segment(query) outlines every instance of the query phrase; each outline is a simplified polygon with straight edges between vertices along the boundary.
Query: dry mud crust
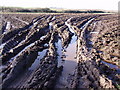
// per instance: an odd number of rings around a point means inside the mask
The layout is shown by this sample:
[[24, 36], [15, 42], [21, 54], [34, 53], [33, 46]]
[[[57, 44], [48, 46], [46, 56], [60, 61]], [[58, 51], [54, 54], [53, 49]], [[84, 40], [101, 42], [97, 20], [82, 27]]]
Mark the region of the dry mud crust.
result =
[[[5, 14], [2, 18], [4, 19], [3, 24], [3, 32], [0, 36], [3, 41], [0, 47], [1, 54], [0, 59], [1, 57], [3, 64], [1, 65], [2, 71], [1, 77], [3, 78], [3, 82], [1, 85], [5, 88], [9, 87], [12, 88], [38, 88], [42, 89], [47, 88], [54, 88], [59, 80], [60, 77], [65, 77], [61, 75], [64, 71], [65, 68], [63, 64], [59, 68], [58, 65], [59, 59], [63, 60], [65, 58], [70, 56], [65, 55], [64, 58], [59, 56], [58, 47], [56, 45], [60, 39], [61, 41], [61, 52], [70, 47], [71, 42], [74, 38], [72, 37], [77, 37], [75, 55], [76, 61], [73, 62], [77, 63], [76, 67], [72, 76], [68, 75], [71, 81], [61, 88], [91, 88], [95, 89], [102, 88], [116, 88], [120, 80], [118, 64], [119, 64], [119, 49], [118, 40], [117, 35], [118, 37], [117, 15], [113, 14], [109, 15], [105, 14], [104, 15], [98, 14], [45, 14], [30, 14], [32, 15], [26, 14]], [[112, 68], [104, 62], [113, 64], [118, 68]], [[29, 69], [33, 66], [36, 61], [38, 63], [36, 67], [32, 70]], [[46, 51], [42, 58], [42, 55], [44, 50]], [[11, 24], [12, 28], [8, 28]], [[40, 54], [41, 58], [37, 58]], [[13, 28], [14, 25], [18, 28]], [[72, 48], [71, 50], [67, 52], [72, 52]], [[64, 60], [65, 63], [68, 60]], [[65, 84], [62, 81], [61, 84]], [[18, 25], [15, 23], [20, 23]]]
[[[109, 60], [117, 63], [117, 65], [119, 60], [120, 62], [120, 59], [119, 52], [120, 54], [119, 50], [120, 51], [119, 43], [120, 33], [118, 29], [118, 24], [119, 26], [118, 21], [118, 17], [116, 16], [117, 17], [112, 16], [108, 16], [109, 18], [109, 20], [101, 20], [103, 25], [103, 30], [99, 33], [101, 33], [98, 37], [98, 39], [95, 44], [95, 45], [99, 51], [103, 51], [103, 59], [105, 60]], [[100, 41], [101, 39], [101, 43]], [[120, 66], [120, 63], [119, 64]]]
[[[79, 61], [78, 68], [78, 75], [79, 79], [78, 80], [78, 84], [75, 86], [79, 85], [78, 88], [83, 88], [87, 87], [88, 88], [115, 88], [117, 84], [118, 86], [120, 81], [119, 74], [119, 64], [116, 64], [114, 63], [116, 62], [112, 60], [112, 58], [106, 56], [110, 56], [111, 55], [110, 51], [112, 50], [116, 50], [115, 51], [111, 52], [113, 53], [116, 51], [116, 55], [112, 54], [115, 58], [116, 56], [117, 63], [119, 63], [119, 58], [118, 53], [119, 55], [118, 39], [117, 41], [118, 33], [117, 35], [118, 30], [118, 26], [117, 15], [105, 15], [107, 16], [102, 16], [95, 19], [92, 24], [87, 27], [84, 33], [83, 30], [78, 38], [78, 56], [77, 56]], [[110, 67], [109, 64], [114, 64], [116, 65], [115, 67], [111, 68], [112, 65]], [[102, 36], [102, 34], [107, 36], [106, 37]], [[105, 61], [107, 64], [101, 62]], [[95, 33], [93, 34], [91, 36], [91, 33]], [[105, 38], [104, 40], [99, 40], [102, 39]], [[116, 45], [116, 47], [112, 47], [115, 45]], [[112, 45], [110, 44], [108, 43], [112, 43]], [[103, 54], [108, 53], [105, 55]], [[91, 41], [92, 43], [92, 44], [90, 43]], [[101, 50], [99, 49], [100, 47], [101, 49]], [[105, 42], [104, 44], [102, 43]], [[103, 49], [106, 48], [108, 49]], [[98, 34], [99, 32], [99, 36]], [[105, 22], [107, 23], [104, 23]], [[90, 37], [87, 37], [88, 36]]]
[[106, 16], [102, 16], [98, 18], [93, 22], [91, 26], [88, 27], [88, 32], [96, 32], [92, 34], [91, 33], [91, 37], [95, 37], [96, 38], [91, 38], [91, 42], [92, 40], [94, 44], [92, 45], [94, 49], [95, 48], [96, 49], [102, 59], [107, 61], [114, 62], [114, 65], [116, 62], [116, 65], [120, 65], [119, 62], [120, 57], [119, 56], [120, 49], [119, 46], [119, 40], [120, 36], [119, 33], [120, 35], [118, 28], [118, 15], [108, 15]]
[[[29, 23], [37, 17], [40, 16], [40, 17], [44, 16], [44, 14], [40, 15], [41, 14], [0, 14], [1, 16], [0, 20], [1, 19], [4, 25], [4, 22], [10, 21], [13, 26], [13, 27], [18, 28], [25, 26], [28, 22]], [[26, 23], [25, 24], [25, 22], [26, 22]]]

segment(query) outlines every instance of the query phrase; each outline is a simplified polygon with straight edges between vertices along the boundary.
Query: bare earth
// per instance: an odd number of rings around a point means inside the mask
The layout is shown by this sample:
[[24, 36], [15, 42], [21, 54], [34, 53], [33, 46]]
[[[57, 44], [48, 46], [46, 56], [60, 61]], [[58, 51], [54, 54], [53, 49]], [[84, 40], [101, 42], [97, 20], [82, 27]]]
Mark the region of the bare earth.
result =
[[95, 89], [104, 88], [109, 88], [120, 89], [120, 46], [119, 42], [120, 36], [118, 18], [118, 14], [1, 14], [0, 21], [2, 21], [0, 25], [2, 27], [1, 31], [0, 40], [2, 41], [0, 47], [0, 51], [1, 55], [0, 56], [2, 64], [0, 67], [1, 71], [0, 78], [3, 80], [0, 84], [3, 88], [31, 88], [29, 89], [36, 88], [42, 89], [47, 88], [54, 88], [52, 89], [61, 88], [72, 88], [76, 89], [85, 88], [91, 88]]

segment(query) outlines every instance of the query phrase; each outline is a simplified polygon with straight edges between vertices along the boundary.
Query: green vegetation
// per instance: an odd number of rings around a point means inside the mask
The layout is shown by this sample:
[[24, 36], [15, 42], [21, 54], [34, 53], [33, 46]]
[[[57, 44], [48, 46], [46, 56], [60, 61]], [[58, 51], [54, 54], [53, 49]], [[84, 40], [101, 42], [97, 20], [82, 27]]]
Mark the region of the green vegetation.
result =
[[88, 10], [84, 11], [76, 10], [63, 10], [59, 11], [57, 10], [53, 10], [49, 8], [34, 8], [36, 9], [31, 8], [27, 8], [13, 7], [0, 7], [0, 12], [17, 12], [30, 13], [109, 13], [107, 12], [95, 10]]
[[12, 7], [0, 7], [0, 11], [3, 12], [24, 12], [29, 13], [33, 13], [37, 12], [35, 13], [39, 12], [43, 13], [41, 12], [46, 13], [56, 13], [56, 11], [54, 11], [48, 8], [42, 8], [32, 9], [26, 8]]

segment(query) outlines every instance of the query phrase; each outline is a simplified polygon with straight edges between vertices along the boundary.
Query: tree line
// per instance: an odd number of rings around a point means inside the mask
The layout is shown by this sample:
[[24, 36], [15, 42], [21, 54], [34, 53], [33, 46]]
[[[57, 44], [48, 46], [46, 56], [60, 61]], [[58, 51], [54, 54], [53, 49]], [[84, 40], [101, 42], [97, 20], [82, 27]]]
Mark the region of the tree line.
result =
[[52, 10], [49, 8], [41, 8], [33, 9], [29, 9], [14, 7], [0, 7], [0, 11], [3, 12], [17, 12], [30, 13], [107, 13], [103, 11], [93, 10], [88, 10], [84, 11], [76, 10], [61, 10], [63, 11]]

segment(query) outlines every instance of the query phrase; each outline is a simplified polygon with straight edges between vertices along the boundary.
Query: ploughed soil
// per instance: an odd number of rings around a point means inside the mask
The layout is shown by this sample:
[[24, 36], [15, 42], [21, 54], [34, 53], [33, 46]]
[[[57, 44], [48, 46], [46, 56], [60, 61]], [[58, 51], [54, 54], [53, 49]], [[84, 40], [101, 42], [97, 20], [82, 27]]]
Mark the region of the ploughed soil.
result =
[[1, 22], [0, 41], [1, 39], [0, 46], [0, 63], [1, 61], [0, 69], [0, 73], [1, 71], [0, 77], [2, 80], [0, 84], [1, 87], [7, 89], [12, 88], [19, 89], [26, 88], [30, 89], [37, 88], [41, 89], [50, 88], [56, 89], [57, 88], [72, 88], [76, 89], [85, 88], [92, 89], [109, 88], [120, 89], [120, 46], [119, 42], [120, 36], [119, 28], [118, 15], [116, 14], [1, 14], [0, 20]]

